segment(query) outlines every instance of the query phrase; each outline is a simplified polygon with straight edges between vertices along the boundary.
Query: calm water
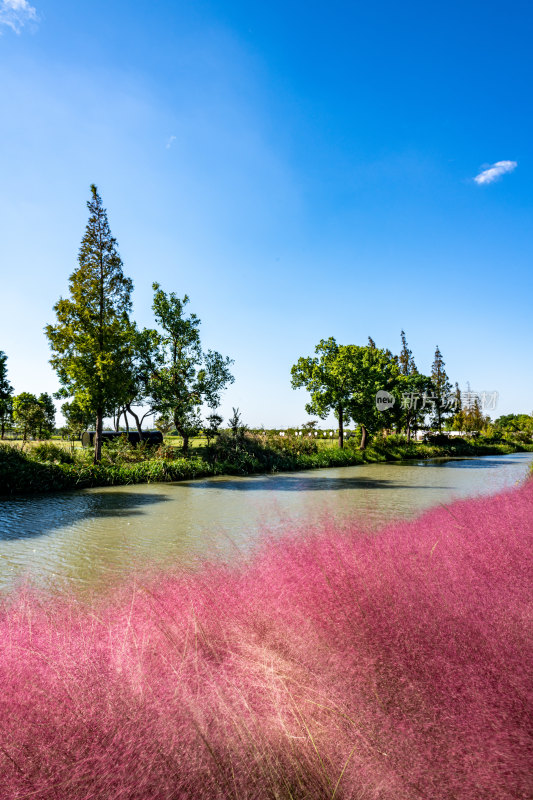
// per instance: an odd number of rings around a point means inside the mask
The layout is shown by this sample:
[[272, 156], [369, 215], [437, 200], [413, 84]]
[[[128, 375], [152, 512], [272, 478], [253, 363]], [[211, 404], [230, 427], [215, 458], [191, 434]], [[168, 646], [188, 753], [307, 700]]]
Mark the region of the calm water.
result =
[[342, 522], [355, 518], [364, 528], [375, 527], [391, 518], [415, 516], [425, 508], [457, 498], [495, 492], [523, 481], [533, 453], [474, 459], [366, 465], [308, 472], [241, 478], [217, 478], [177, 483], [95, 489], [29, 498], [0, 501], [0, 590], [5, 591], [27, 578], [54, 591], [70, 586], [104, 586], [112, 576], [152, 562], [163, 568], [179, 563], [189, 567], [206, 557], [230, 557], [249, 548], [265, 528], [275, 535], [288, 524], [298, 525], [325, 515]]

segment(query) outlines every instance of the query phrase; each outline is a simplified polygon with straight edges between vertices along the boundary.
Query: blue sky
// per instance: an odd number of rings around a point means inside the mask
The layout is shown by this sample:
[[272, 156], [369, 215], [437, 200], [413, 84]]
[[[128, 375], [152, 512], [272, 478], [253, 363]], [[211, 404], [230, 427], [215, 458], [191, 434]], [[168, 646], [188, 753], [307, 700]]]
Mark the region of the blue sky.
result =
[[420, 370], [428, 372], [438, 343], [450, 378], [465, 388], [499, 391], [498, 413], [533, 411], [533, 381], [531, 365], [533, 114], [531, 101], [533, 12], [527, 3], [365, 3], [123, 2], [36, 0], [0, 0], [0, 162], [1, 278], [0, 349], [7, 353], [10, 379], [16, 391], [53, 391], [58, 387], [42, 328], [53, 319], [52, 305], [66, 290], [86, 221], [90, 183], [98, 184], [128, 274], [135, 280], [134, 315], [140, 324], [151, 325], [151, 284], [156, 279], [164, 289], [191, 296], [190, 309], [201, 317], [204, 344], [234, 358], [235, 384], [225, 393], [222, 411], [226, 417], [236, 405], [249, 425], [279, 426], [305, 422], [305, 392], [290, 389], [290, 366], [302, 355], [311, 355], [319, 339], [335, 336], [339, 342], [364, 344], [370, 334], [378, 345], [398, 352], [403, 327]]

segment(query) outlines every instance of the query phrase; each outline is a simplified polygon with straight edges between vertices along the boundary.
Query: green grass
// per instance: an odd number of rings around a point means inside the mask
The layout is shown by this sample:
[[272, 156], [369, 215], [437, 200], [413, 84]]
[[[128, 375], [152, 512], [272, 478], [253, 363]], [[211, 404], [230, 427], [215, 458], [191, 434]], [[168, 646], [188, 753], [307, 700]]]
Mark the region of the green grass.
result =
[[139, 461], [125, 460], [121, 463], [103, 463], [96, 465], [89, 463], [90, 453], [78, 451], [71, 464], [37, 460], [38, 451], [33, 455], [34, 446], [22, 451], [11, 444], [0, 444], [0, 495], [28, 494], [78, 488], [178, 481], [216, 475], [242, 475], [262, 473], [284, 472], [392, 461], [508, 454], [521, 451], [533, 451], [533, 446], [510, 442], [501, 443], [479, 440], [466, 441], [461, 439], [454, 439], [445, 444], [433, 444], [377, 441], [363, 451], [348, 445], [342, 450], [335, 446], [318, 446], [315, 452], [299, 452], [294, 449], [295, 443], [288, 440], [281, 445], [276, 443], [263, 446], [252, 440], [233, 453], [225, 453], [223, 458], [207, 460], [205, 445], [198, 444], [185, 458], [176, 447], [162, 456]]

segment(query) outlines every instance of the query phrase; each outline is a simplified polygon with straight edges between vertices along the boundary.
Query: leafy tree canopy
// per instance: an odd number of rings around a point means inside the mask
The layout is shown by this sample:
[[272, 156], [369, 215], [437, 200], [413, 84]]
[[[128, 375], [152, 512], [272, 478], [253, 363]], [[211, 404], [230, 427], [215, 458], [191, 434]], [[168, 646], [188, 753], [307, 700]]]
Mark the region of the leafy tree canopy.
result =
[[186, 315], [185, 308], [189, 301], [187, 295], [181, 299], [174, 293], [165, 293], [158, 283], [153, 283], [154, 298], [152, 307], [159, 330], [145, 330], [142, 334], [141, 360], [143, 373], [147, 376], [146, 394], [150, 396], [153, 409], [164, 418], [172, 418], [176, 429], [183, 439], [183, 450], [187, 451], [190, 437], [196, 434], [202, 427], [200, 409], [203, 404], [214, 410], [219, 404], [221, 393], [226, 386], [235, 380], [230, 372], [232, 360], [215, 351], [203, 352], [200, 337], [200, 321], [195, 314]]
[[301, 357], [291, 370], [293, 388], [306, 388], [312, 398], [305, 408], [308, 414], [318, 416], [323, 419], [333, 411], [339, 422], [339, 446], [344, 447], [344, 426], [352, 420], [361, 425], [363, 429], [362, 447], [366, 446], [366, 432], [383, 425], [383, 417], [376, 407], [376, 393], [380, 390], [389, 390], [393, 388], [398, 369], [397, 365], [390, 352], [377, 348], [374, 342], [370, 340], [369, 345], [365, 347], [354, 345], [340, 345], [331, 337], [326, 340], [321, 340], [315, 349], [316, 357]]
[[28, 437], [36, 437], [40, 429], [44, 423], [45, 412], [37, 397], [29, 392], [24, 392], [14, 397], [13, 402], [13, 419], [22, 434], [23, 440], [26, 441]]

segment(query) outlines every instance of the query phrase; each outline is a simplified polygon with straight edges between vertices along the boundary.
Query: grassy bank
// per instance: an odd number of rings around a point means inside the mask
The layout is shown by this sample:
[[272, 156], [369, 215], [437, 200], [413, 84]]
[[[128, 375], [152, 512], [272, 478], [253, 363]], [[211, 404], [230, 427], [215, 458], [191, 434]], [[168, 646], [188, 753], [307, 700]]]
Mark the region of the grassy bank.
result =
[[223, 447], [208, 454], [198, 455], [194, 451], [186, 458], [177, 450], [165, 446], [161, 452], [138, 455], [132, 450], [108, 458], [98, 465], [89, 464], [90, 454], [80, 452], [72, 454], [51, 445], [31, 448], [24, 452], [13, 446], [0, 445], [0, 495], [7, 496], [80, 488], [160, 482], [171, 482], [216, 475], [241, 475], [333, 467], [399, 460], [508, 454], [533, 448], [519, 443], [456, 439], [429, 444], [413, 443], [408, 444], [396, 437], [374, 443], [363, 452], [354, 447], [318, 447], [312, 442], [271, 437], [267, 441], [257, 436], [250, 436], [237, 443], [227, 442]]
[[75, 598], [47, 599], [27, 590], [0, 606], [0, 740], [0, 768], [3, 800], [331, 800], [516, 800], [532, 796], [530, 719], [533, 708], [530, 673], [533, 656], [531, 618], [533, 485], [531, 481], [518, 490], [433, 510], [414, 522], [395, 523], [373, 537], [330, 524], [313, 530], [311, 524], [265, 545], [250, 562], [231, 567], [214, 566], [192, 575], [140, 574], [85, 605]]

